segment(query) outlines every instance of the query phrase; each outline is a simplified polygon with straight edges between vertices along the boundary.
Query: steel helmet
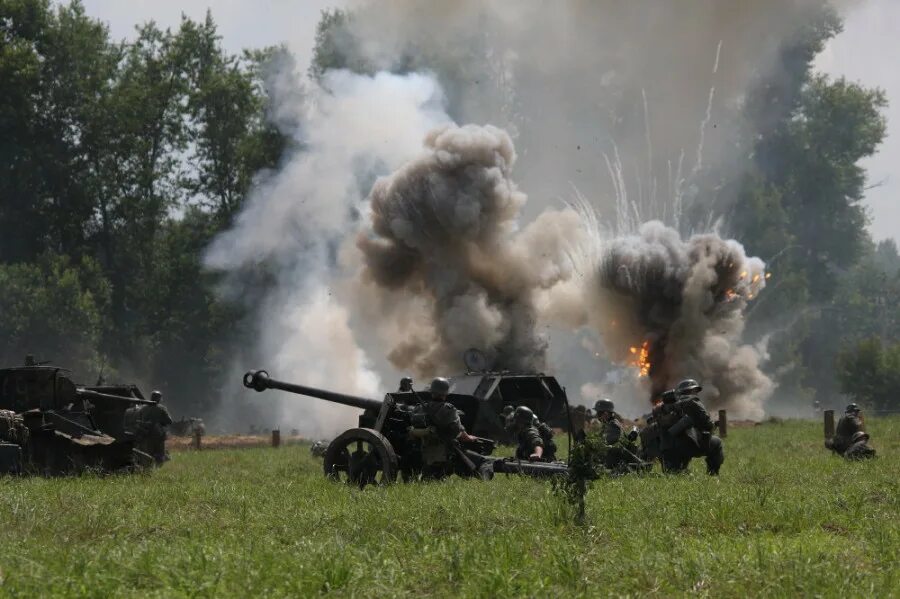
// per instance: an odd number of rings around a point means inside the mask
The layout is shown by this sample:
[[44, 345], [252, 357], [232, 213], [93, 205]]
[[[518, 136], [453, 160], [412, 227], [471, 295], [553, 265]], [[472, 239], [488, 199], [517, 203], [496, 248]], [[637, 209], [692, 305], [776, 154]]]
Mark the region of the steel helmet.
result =
[[445, 395], [449, 394], [450, 388], [450, 384], [447, 378], [442, 377], [438, 377], [433, 379], [430, 385], [429, 389], [432, 394]]
[[694, 379], [684, 379], [676, 386], [676, 392], [678, 396], [693, 395], [699, 393], [702, 389], [701, 385]]
[[599, 400], [595, 402], [594, 408], [596, 413], [607, 412], [615, 412], [614, 403], [610, 400], [605, 398]]

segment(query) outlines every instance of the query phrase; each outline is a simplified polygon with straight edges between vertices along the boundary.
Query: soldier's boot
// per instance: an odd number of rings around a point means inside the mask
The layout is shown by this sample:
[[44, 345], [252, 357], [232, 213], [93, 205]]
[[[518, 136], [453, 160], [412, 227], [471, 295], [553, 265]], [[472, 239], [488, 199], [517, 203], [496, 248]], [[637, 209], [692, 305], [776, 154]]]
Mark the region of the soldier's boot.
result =
[[724, 462], [724, 453], [723, 444], [720, 438], [716, 436], [711, 436], [709, 443], [708, 451], [705, 458], [707, 469], [707, 473], [714, 476], [717, 476], [721, 467]]

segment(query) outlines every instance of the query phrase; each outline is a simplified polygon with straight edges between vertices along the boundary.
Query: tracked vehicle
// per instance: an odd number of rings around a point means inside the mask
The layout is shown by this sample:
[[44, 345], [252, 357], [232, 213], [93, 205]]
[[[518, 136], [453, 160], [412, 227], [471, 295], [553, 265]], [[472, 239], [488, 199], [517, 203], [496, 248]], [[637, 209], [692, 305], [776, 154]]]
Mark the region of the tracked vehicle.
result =
[[141, 398], [140, 393], [111, 387], [87, 387], [75, 384], [63, 368], [37, 363], [28, 355], [24, 366], [0, 369], [0, 474], [16, 473], [50, 475], [68, 474], [89, 471], [107, 472], [133, 469], [152, 464], [151, 457], [135, 449], [134, 440], [124, 426], [124, 415], [128, 408], [153, 402]]

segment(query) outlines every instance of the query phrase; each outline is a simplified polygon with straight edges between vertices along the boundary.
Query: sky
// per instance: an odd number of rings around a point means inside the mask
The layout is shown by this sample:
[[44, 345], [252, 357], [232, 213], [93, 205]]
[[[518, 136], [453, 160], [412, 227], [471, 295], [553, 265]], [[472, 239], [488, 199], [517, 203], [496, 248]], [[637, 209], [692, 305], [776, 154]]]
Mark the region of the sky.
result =
[[[891, 103], [887, 111], [888, 135], [878, 154], [866, 161], [871, 188], [867, 191], [865, 201], [871, 216], [871, 231], [875, 241], [892, 237], [900, 243], [900, 176], [891, 172], [900, 164], [900, 70], [897, 59], [900, 55], [900, 0], [864, 0], [846, 14], [844, 32], [834, 39], [817, 59], [817, 68], [833, 76], [845, 76], [850, 80], [884, 89]], [[246, 48], [285, 43], [294, 53], [303, 70], [309, 61], [319, 14], [324, 8], [353, 6], [361, 0], [82, 0], [87, 13], [108, 23], [114, 38], [131, 38], [136, 24], [152, 20], [163, 27], [177, 27], [182, 13], [194, 19], [203, 19], [207, 9], [211, 10], [226, 48], [234, 53]]]
[[865, 200], [872, 218], [870, 229], [875, 240], [892, 237], [900, 243], [900, 173], [896, 172], [900, 166], [900, 48], [900, 0], [868, 0], [855, 8], [845, 16], [844, 32], [834, 39], [818, 58], [816, 65], [820, 70], [834, 76], [844, 76], [849, 80], [884, 89], [890, 103], [886, 114], [888, 121], [887, 137], [877, 154], [864, 163], [869, 172], [869, 185], [874, 186], [867, 191]]

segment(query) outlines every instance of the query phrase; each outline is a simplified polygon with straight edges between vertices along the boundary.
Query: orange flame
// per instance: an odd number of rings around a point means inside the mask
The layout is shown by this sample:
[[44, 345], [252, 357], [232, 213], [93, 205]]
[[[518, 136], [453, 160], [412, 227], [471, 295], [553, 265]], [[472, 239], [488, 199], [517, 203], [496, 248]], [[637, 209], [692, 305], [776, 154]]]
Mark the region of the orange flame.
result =
[[640, 347], [640, 348], [632, 346], [628, 349], [632, 355], [632, 357], [629, 364], [639, 369], [639, 374], [641, 377], [645, 377], [649, 375], [650, 364], [649, 355], [649, 341], [644, 341]]

